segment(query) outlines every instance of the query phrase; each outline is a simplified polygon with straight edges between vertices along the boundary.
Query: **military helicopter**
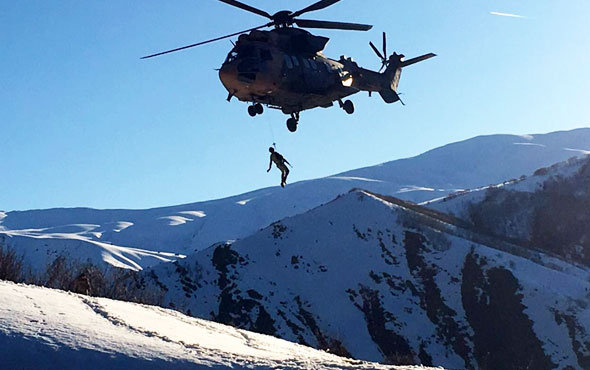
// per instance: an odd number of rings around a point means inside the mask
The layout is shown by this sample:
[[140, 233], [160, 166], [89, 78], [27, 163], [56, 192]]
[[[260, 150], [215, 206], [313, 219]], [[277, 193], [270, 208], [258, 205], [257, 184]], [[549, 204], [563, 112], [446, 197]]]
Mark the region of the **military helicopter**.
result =
[[[228, 92], [227, 102], [235, 97], [240, 101], [251, 103], [247, 112], [253, 117], [264, 112], [263, 105], [280, 110], [291, 117], [287, 121], [288, 131], [295, 132], [299, 124], [300, 112], [318, 107], [332, 107], [336, 101], [347, 114], [355, 113], [352, 101], [343, 99], [360, 91], [377, 92], [387, 104], [401, 101], [397, 89], [403, 67], [437, 56], [432, 53], [404, 61], [404, 55], [395, 53], [387, 57], [386, 36], [383, 32], [383, 48], [381, 53], [371, 41], [370, 46], [381, 60], [381, 69], [377, 72], [360, 67], [350, 58], [342, 56], [337, 60], [326, 57], [321, 53], [330, 39], [314, 35], [302, 28], [368, 31], [373, 26], [363, 24], [303, 19], [298, 17], [306, 13], [323, 9], [341, 0], [321, 0], [303, 9], [293, 12], [285, 10], [272, 15], [267, 12], [235, 0], [218, 0], [224, 3], [269, 19], [271, 21], [260, 26], [201, 42], [146, 56], [140, 59], [150, 58], [206, 44], [239, 35], [238, 39], [219, 70], [220, 80]], [[260, 30], [268, 27], [275, 27], [269, 31]]]

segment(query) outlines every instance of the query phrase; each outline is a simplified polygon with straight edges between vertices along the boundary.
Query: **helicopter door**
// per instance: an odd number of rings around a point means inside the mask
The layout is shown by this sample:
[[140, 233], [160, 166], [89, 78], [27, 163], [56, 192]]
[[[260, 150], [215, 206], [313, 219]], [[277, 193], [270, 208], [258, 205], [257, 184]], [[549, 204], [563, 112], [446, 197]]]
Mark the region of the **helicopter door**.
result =
[[307, 86], [304, 69], [299, 60], [297, 56], [291, 56], [287, 54], [284, 54], [283, 75], [285, 85], [291, 92], [298, 93], [306, 93], [308, 89], [307, 90]]
[[301, 64], [303, 67], [303, 73], [307, 92], [310, 93], [322, 94], [328, 87], [326, 76], [326, 74], [321, 71], [318, 66], [316, 60], [303, 57], [301, 57]]

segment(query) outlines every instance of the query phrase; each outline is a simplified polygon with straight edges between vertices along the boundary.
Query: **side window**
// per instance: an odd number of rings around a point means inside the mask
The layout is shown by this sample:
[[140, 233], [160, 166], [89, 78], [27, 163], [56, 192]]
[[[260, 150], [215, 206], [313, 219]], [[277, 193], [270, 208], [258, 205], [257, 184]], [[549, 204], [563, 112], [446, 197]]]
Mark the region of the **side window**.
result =
[[305, 68], [310, 68], [310, 65], [308, 59], [304, 58], [301, 58], [302, 64]]
[[293, 64], [290, 56], [289, 56], [285, 54], [284, 60], [285, 58], [285, 63], [288, 69], [292, 69], [293, 68]]
[[317, 66], [315, 61], [313, 60], [309, 60], [309, 63], [310, 65], [313, 70], [317, 70]]

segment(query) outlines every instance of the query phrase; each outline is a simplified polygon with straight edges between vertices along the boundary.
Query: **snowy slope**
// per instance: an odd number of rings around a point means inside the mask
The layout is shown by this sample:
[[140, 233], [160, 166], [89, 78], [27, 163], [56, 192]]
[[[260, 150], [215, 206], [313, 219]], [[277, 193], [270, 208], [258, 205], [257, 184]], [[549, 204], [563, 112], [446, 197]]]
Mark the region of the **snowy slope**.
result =
[[173, 264], [162, 264], [146, 271], [146, 277], [153, 280], [153, 287], [165, 285], [167, 305], [193, 315], [276, 336], [365, 360], [395, 363], [419, 363], [459, 369], [551, 369], [588, 369], [590, 364], [590, 270], [454, 225], [448, 216], [393, 199], [386, 200], [361, 191], [355, 191], [309, 212], [282, 220], [251, 236], [231, 244], [221, 244], [195, 254]]
[[533, 173], [519, 178], [506, 181], [473, 189], [467, 189], [442, 197], [433, 199], [420, 203], [421, 205], [446, 213], [452, 214], [458, 217], [466, 217], [468, 205], [482, 202], [488, 193], [497, 189], [513, 192], [531, 193], [532, 194], [542, 190], [544, 184], [549, 181], [561, 181], [571, 178], [577, 174], [583, 166], [587, 164], [590, 160], [590, 155], [581, 155], [583, 156], [570, 158], [562, 162], [556, 163], [548, 167], [543, 167], [539, 168]]
[[576, 263], [590, 266], [590, 155], [582, 158], [574, 158], [537, 171], [531, 176], [515, 181], [473, 190], [424, 203], [428, 207], [447, 213], [453, 214], [473, 227], [503, 237], [510, 238], [528, 246], [549, 252]]
[[107, 263], [136, 270], [181, 257], [194, 251], [203, 249], [218, 241], [242, 238], [279, 219], [301, 213], [327, 202], [353, 188], [360, 188], [413, 201], [422, 201], [440, 197], [458, 189], [471, 188], [498, 182], [532, 173], [535, 169], [561, 161], [590, 149], [590, 128], [571, 131], [529, 136], [499, 135], [478, 137], [436, 149], [413, 158], [399, 160], [330, 177], [291, 184], [285, 190], [278, 187], [263, 189], [224, 199], [176, 206], [142, 210], [55, 209], [0, 213], [0, 236], [4, 235], [6, 244], [26, 254], [26, 261], [41, 270], [57, 256], [64, 254], [83, 260], [89, 259], [94, 263]]
[[[1, 369], [123, 369], [127, 370], [174, 369], [219, 369], [223, 368], [246, 369], [388, 369], [393, 367], [346, 359], [282, 340], [186, 316], [171, 310], [73, 294], [51, 289], [22, 285], [0, 281], [0, 365]], [[416, 369], [409, 367], [395, 367], [400, 370]]]

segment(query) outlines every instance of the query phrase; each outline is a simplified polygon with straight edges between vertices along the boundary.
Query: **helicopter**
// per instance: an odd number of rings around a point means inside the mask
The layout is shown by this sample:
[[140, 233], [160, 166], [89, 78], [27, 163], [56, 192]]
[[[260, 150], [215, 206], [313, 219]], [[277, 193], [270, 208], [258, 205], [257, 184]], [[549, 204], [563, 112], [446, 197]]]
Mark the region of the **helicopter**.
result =
[[[321, 0], [298, 11], [283, 10], [272, 15], [265, 11], [235, 0], [218, 0], [224, 3], [271, 20], [260, 26], [208, 40], [142, 57], [146, 59], [186, 49], [237, 36], [237, 40], [218, 71], [221, 82], [228, 91], [228, 103], [234, 97], [240, 101], [249, 103], [248, 114], [253, 117], [264, 112], [263, 106], [280, 110], [291, 117], [286, 121], [289, 132], [296, 132], [299, 123], [300, 112], [319, 107], [327, 108], [333, 106], [335, 101], [348, 114], [353, 114], [355, 109], [352, 100], [342, 100], [360, 91], [377, 92], [386, 103], [394, 103], [401, 100], [397, 90], [403, 68], [436, 56], [433, 52], [404, 61], [404, 55], [395, 53], [387, 57], [387, 40], [383, 32], [382, 52], [370, 41], [370, 46], [381, 60], [381, 68], [378, 72], [360, 67], [352, 58], [341, 56], [338, 60], [326, 57], [322, 52], [330, 38], [312, 34], [303, 28], [369, 31], [373, 26], [364, 24], [304, 19], [299, 18], [302, 14], [323, 9], [341, 0]], [[261, 29], [271, 27], [269, 31]]]

